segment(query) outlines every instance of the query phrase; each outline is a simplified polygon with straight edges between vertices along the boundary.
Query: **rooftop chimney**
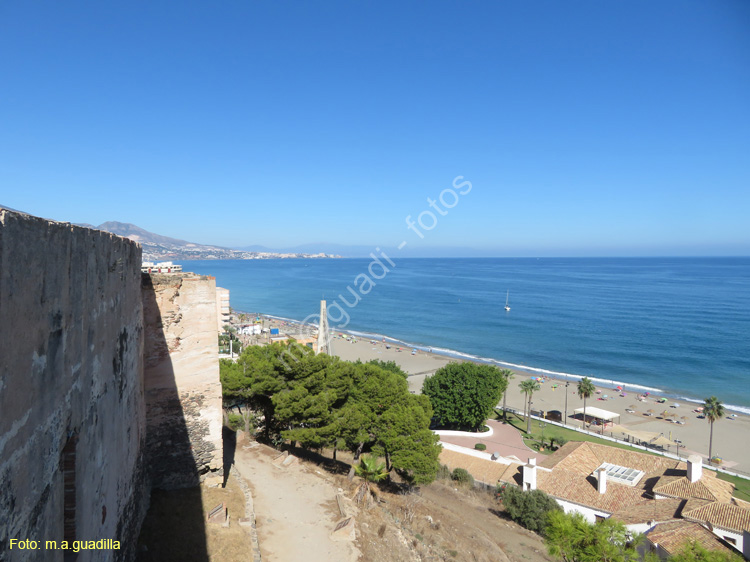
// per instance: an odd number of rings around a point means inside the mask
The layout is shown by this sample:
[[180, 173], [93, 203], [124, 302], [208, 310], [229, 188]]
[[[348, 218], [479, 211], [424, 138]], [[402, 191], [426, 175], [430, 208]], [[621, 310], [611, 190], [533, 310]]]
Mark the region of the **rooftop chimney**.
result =
[[606, 468], [602, 467], [597, 470], [598, 487], [597, 485], [598, 493], [603, 494], [606, 492], [607, 482], [607, 475]]
[[698, 455], [692, 455], [688, 457], [687, 466], [687, 476], [691, 484], [700, 480], [702, 476], [702, 458]]
[[536, 482], [536, 473], [537, 469], [536, 462], [536, 458], [529, 458], [527, 464], [523, 466], [523, 491], [531, 491], [537, 489]]

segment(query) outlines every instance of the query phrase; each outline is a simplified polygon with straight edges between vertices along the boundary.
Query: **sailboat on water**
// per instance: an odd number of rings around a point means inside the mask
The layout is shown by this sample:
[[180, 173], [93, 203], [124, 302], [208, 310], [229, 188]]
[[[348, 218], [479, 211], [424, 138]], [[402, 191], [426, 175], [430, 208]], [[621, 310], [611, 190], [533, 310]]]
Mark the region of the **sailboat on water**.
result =
[[510, 311], [511, 309], [509, 305], [509, 289], [506, 293], [506, 300], [505, 309], [506, 311]]

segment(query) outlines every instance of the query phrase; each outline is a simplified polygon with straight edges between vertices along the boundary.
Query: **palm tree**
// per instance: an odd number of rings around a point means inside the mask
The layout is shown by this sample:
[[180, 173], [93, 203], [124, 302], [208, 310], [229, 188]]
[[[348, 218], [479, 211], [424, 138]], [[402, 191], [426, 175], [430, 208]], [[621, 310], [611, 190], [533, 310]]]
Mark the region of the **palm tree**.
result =
[[538, 381], [533, 379], [529, 379], [520, 383], [519, 387], [523, 393], [525, 393], [527, 397], [528, 408], [525, 407], [526, 416], [527, 422], [527, 428], [526, 433], [529, 434], [530, 430], [531, 421], [530, 414], [531, 398], [534, 392], [540, 390], [540, 385]]
[[508, 422], [507, 421], [506, 400], [508, 388], [509, 388], [510, 381], [514, 376], [512, 371], [508, 369], [503, 369], [499, 372], [504, 378], [506, 382], [506, 389], [503, 395], [503, 414], [504, 422]]
[[372, 494], [370, 487], [371, 482], [375, 483], [383, 480], [388, 477], [389, 473], [385, 466], [385, 463], [378, 462], [377, 458], [370, 455], [363, 455], [360, 459], [360, 463], [354, 467], [355, 473], [363, 479], [363, 483], [358, 487], [354, 497], [356, 502], [359, 503], [365, 498], [368, 505]]
[[714, 422], [724, 416], [725, 412], [724, 406], [714, 395], [709, 398], [705, 399], [703, 410], [703, 414], [710, 424], [709, 456], [708, 456], [710, 463], [712, 458], [712, 448], [713, 426]]
[[579, 396], [583, 398], [584, 402], [584, 406], [583, 425], [585, 429], [586, 417], [586, 400], [593, 395], [596, 389], [592, 381], [587, 377], [582, 378], [577, 385], [577, 392]]

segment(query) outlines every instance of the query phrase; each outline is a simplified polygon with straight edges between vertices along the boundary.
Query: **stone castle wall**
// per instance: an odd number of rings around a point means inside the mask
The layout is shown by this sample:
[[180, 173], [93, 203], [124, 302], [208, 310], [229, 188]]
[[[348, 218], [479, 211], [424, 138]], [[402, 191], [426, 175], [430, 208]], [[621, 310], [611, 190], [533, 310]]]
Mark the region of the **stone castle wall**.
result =
[[0, 209], [0, 559], [4, 553], [8, 560], [62, 560], [62, 553], [41, 548], [33, 552], [10, 550], [9, 539], [56, 540], [119, 540], [123, 550], [81, 551], [78, 561], [132, 559], [138, 532], [148, 502], [144, 457], [146, 433], [143, 381], [143, 324], [140, 279], [141, 249], [136, 243], [104, 232], [54, 222]]
[[[185, 273], [165, 275], [153, 274], [143, 276], [144, 314], [146, 329], [146, 342], [144, 354], [147, 410], [149, 465], [154, 486], [165, 489], [177, 488], [197, 484], [198, 475], [208, 470], [221, 468], [222, 456], [222, 403], [219, 373], [216, 298], [216, 283], [213, 277]], [[177, 424], [174, 420], [184, 420], [184, 424]]]
[[[44, 541], [113, 539], [120, 542], [121, 550], [81, 550], [77, 562], [133, 560], [151, 487], [174, 488], [197, 484], [199, 472], [221, 466], [221, 390], [219, 378], [215, 279], [190, 274], [141, 276], [141, 246], [120, 236], [0, 209], [0, 560], [62, 560], [64, 552], [45, 549]], [[42, 541], [42, 546], [33, 552], [9, 548], [11, 539]], [[202, 507], [198, 504], [182, 515], [186, 520], [202, 522]]]

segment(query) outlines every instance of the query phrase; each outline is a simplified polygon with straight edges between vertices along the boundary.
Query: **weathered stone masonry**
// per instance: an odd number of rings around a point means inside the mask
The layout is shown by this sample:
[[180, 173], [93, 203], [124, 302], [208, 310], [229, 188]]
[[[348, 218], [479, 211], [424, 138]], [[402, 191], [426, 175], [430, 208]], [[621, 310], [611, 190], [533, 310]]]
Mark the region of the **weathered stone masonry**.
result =
[[[108, 233], [54, 222], [0, 209], [0, 560], [29, 560], [30, 552], [9, 551], [9, 539], [56, 540], [119, 540], [121, 551], [80, 551], [77, 560], [133, 560], [139, 529], [147, 507], [151, 485], [170, 489], [196, 483], [198, 473], [221, 463], [221, 400], [216, 339], [215, 280], [193, 275], [140, 277], [141, 253], [139, 244]], [[62, 560], [62, 552], [43, 549], [33, 552], [33, 560]]]
[[[135, 541], [147, 504], [147, 489], [144, 477], [145, 411], [142, 374], [143, 328], [140, 282], [141, 250], [137, 244], [114, 235], [0, 210], [0, 559], [5, 553], [9, 560], [28, 560], [31, 553], [8, 549], [10, 538], [44, 540], [117, 538], [125, 550], [81, 553], [78, 560], [110, 560], [132, 558]], [[62, 560], [62, 553], [41, 548], [33, 553], [33, 560]]]
[[[146, 328], [145, 363], [149, 466], [154, 485], [164, 490], [198, 484], [197, 476], [207, 470], [221, 468], [222, 412], [216, 325], [216, 285], [213, 277], [183, 273], [170, 275], [143, 274], [144, 314]], [[175, 420], [185, 420], [181, 425]]]

